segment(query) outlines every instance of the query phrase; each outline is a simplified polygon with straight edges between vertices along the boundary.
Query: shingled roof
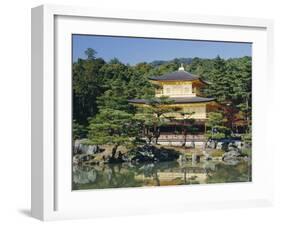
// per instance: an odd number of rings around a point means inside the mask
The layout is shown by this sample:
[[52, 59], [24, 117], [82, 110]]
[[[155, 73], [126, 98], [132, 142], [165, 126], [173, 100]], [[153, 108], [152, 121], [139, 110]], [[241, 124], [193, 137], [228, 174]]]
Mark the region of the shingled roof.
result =
[[193, 81], [198, 80], [203, 83], [209, 85], [207, 84], [211, 84], [210, 83], [202, 79], [198, 76], [196, 75], [194, 75], [184, 70], [183, 64], [178, 70], [179, 71], [170, 72], [172, 73], [167, 73], [161, 76], [157, 76], [149, 77], [150, 80], [155, 81]]
[[[173, 102], [170, 104], [176, 104], [193, 103], [199, 103], [210, 102], [215, 100], [215, 98], [196, 97], [172, 97], [167, 100], [171, 100]], [[140, 104], [149, 104], [149, 100], [145, 99], [132, 99], [128, 101], [131, 103]], [[156, 100], [157, 102], [157, 99], [153, 99]]]
[[197, 76], [183, 70], [179, 70], [171, 73], [167, 73], [161, 76], [149, 77], [150, 80], [161, 81], [179, 81], [177, 80], [185, 81], [189, 81], [198, 80], [199, 78], [199, 76]]

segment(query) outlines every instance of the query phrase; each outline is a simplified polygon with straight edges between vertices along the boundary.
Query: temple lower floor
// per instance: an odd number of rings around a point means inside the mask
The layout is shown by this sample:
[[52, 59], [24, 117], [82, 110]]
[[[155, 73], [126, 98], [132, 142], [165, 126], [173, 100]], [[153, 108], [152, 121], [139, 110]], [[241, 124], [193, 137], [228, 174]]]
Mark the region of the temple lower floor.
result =
[[192, 127], [192, 131], [187, 125], [186, 128], [187, 132], [186, 130], [187, 135], [182, 135], [184, 134], [183, 127], [178, 125], [174, 125], [162, 126], [160, 129], [160, 135], [158, 140], [161, 141], [180, 142], [185, 140], [186, 139], [188, 141], [205, 141], [205, 125], [200, 124], [198, 125], [193, 125]]
[[190, 134], [204, 134], [206, 131], [205, 125], [203, 124], [197, 124], [199, 125], [194, 125], [191, 127], [188, 126], [188, 125], [184, 127], [180, 125], [169, 125], [161, 126], [160, 130], [162, 134], [181, 134], [185, 131], [182, 130], [187, 130], [187, 133]]
[[[159, 142], [182, 142], [185, 140], [188, 142], [204, 142], [207, 140], [205, 123], [201, 122], [197, 123], [191, 126], [187, 124], [184, 128], [183, 125], [169, 125], [161, 126], [160, 129], [160, 135], [158, 139]], [[236, 134], [241, 134], [245, 133], [245, 127], [234, 127], [232, 131]]]

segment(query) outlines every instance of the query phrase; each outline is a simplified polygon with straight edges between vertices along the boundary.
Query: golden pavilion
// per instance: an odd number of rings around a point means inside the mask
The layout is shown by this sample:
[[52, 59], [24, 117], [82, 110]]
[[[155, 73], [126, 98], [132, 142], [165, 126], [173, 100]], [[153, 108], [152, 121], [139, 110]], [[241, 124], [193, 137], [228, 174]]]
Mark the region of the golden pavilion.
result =
[[[188, 72], [184, 68], [182, 64], [181, 67], [176, 71], [159, 76], [149, 78], [150, 82], [156, 85], [155, 93], [155, 97], [158, 98], [162, 96], [167, 96], [172, 103], [165, 107], [178, 108], [183, 112], [193, 112], [189, 117], [194, 119], [197, 133], [196, 132], [195, 140], [202, 141], [205, 139], [204, 134], [206, 129], [205, 124], [207, 119], [208, 113], [216, 108], [217, 104], [214, 98], [210, 98], [202, 97], [201, 90], [204, 86], [208, 85], [208, 83], [199, 77]], [[174, 124], [172, 120], [171, 123], [162, 127], [161, 128], [161, 134], [160, 140], [177, 140], [182, 138], [179, 132], [180, 126], [176, 124], [176, 120], [175, 119]], [[129, 101], [138, 106], [140, 106], [148, 104], [148, 100], [144, 99], [133, 99]], [[176, 119], [187, 117], [179, 113], [173, 113], [173, 117]], [[192, 140], [194, 140], [194, 133], [192, 136]]]

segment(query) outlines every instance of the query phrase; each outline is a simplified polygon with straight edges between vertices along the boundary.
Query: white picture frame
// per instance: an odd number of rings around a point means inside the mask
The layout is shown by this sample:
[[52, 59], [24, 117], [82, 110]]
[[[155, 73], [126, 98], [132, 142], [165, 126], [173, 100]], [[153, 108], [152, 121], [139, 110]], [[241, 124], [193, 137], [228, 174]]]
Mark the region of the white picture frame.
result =
[[[32, 187], [32, 216], [42, 220], [49, 220], [106, 216], [182, 211], [199, 209], [249, 207], [271, 205], [273, 201], [273, 179], [268, 176], [273, 167], [271, 163], [273, 152], [268, 146], [266, 129], [267, 109], [264, 105], [270, 106], [270, 100], [265, 99], [273, 92], [268, 88], [273, 82], [272, 66], [273, 58], [273, 24], [272, 20], [234, 17], [209, 16], [177, 14], [166, 12], [161, 13], [148, 12], [120, 11], [112, 9], [95, 9], [79, 7], [48, 5], [44, 5], [32, 9]], [[70, 128], [69, 111], [71, 107], [69, 89], [71, 85], [71, 66], [71, 52], [69, 34], [74, 33], [80, 33], [91, 34], [93, 29], [100, 34], [128, 36], [179, 38], [206, 40], [244, 41], [253, 42], [253, 178], [253, 182], [246, 183], [202, 185], [198, 186], [179, 186], [139, 188], [110, 189], [90, 191], [71, 191], [69, 178], [71, 174], [71, 144], [60, 140], [69, 141]], [[63, 136], [61, 131], [69, 131]], [[188, 29], [190, 33], [181, 32]], [[139, 26], [143, 29], [133, 29]], [[267, 155], [262, 154], [265, 149]], [[169, 32], [174, 29], [173, 35]]]

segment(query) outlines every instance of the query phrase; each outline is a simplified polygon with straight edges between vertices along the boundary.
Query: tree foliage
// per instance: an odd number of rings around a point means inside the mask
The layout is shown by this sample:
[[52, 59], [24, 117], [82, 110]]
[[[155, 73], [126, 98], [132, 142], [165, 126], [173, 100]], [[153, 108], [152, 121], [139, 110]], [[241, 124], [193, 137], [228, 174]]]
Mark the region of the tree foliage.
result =
[[108, 109], [103, 109], [94, 117], [90, 119], [89, 123], [89, 127], [88, 138], [90, 143], [98, 145], [109, 144], [114, 145], [112, 152], [112, 157], [114, 157], [118, 146], [123, 145], [129, 147], [133, 146], [135, 141], [135, 137], [137, 136], [138, 132], [138, 127], [133, 118], [133, 115], [124, 111], [107, 108]]
[[226, 120], [221, 112], [212, 112], [210, 114], [209, 112], [209, 117], [207, 122], [206, 125], [208, 129], [207, 132], [208, 137], [211, 139], [219, 139], [226, 138], [229, 133], [229, 129], [225, 126]]
[[197, 131], [195, 125], [194, 127], [195, 119], [191, 117], [193, 116], [195, 112], [191, 112], [183, 110], [179, 110], [181, 111], [176, 111], [183, 117], [176, 120], [179, 121], [180, 121], [182, 126], [182, 133], [184, 137], [184, 141], [182, 145], [183, 146], [185, 146], [186, 145], [188, 132], [192, 134], [196, 133]]
[[[223, 125], [231, 128], [237, 114], [245, 120], [250, 128], [251, 124], [251, 58], [247, 57], [235, 58], [226, 60], [219, 57], [212, 59], [190, 58], [180, 58], [169, 61], [155, 61], [151, 63], [143, 62], [133, 65], [124, 64], [115, 58], [107, 62], [103, 59], [98, 57], [98, 53], [93, 49], [88, 48], [85, 52], [85, 59], [79, 59], [73, 63], [73, 80], [72, 84], [73, 94], [73, 121], [74, 135], [79, 138], [87, 136], [95, 142], [99, 142], [104, 143], [100, 135], [103, 133], [107, 142], [125, 143], [131, 139], [132, 133], [127, 129], [132, 127], [127, 118], [136, 124], [143, 134], [146, 129], [145, 133], [148, 138], [157, 140], [161, 132], [159, 129], [170, 118], [162, 116], [171, 111], [176, 111], [179, 109], [168, 109], [161, 106], [169, 100], [164, 98], [159, 100], [154, 99], [154, 85], [149, 82], [148, 78], [177, 70], [182, 62], [187, 63], [186, 69], [192, 73], [199, 76], [210, 83], [203, 91], [203, 95], [207, 97], [215, 97], [217, 101], [225, 107], [225, 112], [222, 112], [227, 121]], [[150, 100], [147, 108], [140, 110], [127, 101], [134, 98], [142, 98]], [[109, 118], [111, 113], [113, 118]]]
[[169, 100], [169, 98], [165, 96], [163, 96], [157, 99], [153, 98], [149, 99], [147, 104], [146, 107], [140, 107], [135, 117], [140, 123], [142, 125], [143, 131], [143, 135], [147, 137], [149, 141], [149, 144], [154, 138], [154, 140], [157, 145], [158, 141], [158, 137], [159, 138], [161, 134], [161, 129], [160, 131], [161, 126], [165, 125], [166, 124], [168, 119], [167, 114], [175, 112], [177, 109], [170, 107], [166, 107], [173, 103], [173, 101]]

